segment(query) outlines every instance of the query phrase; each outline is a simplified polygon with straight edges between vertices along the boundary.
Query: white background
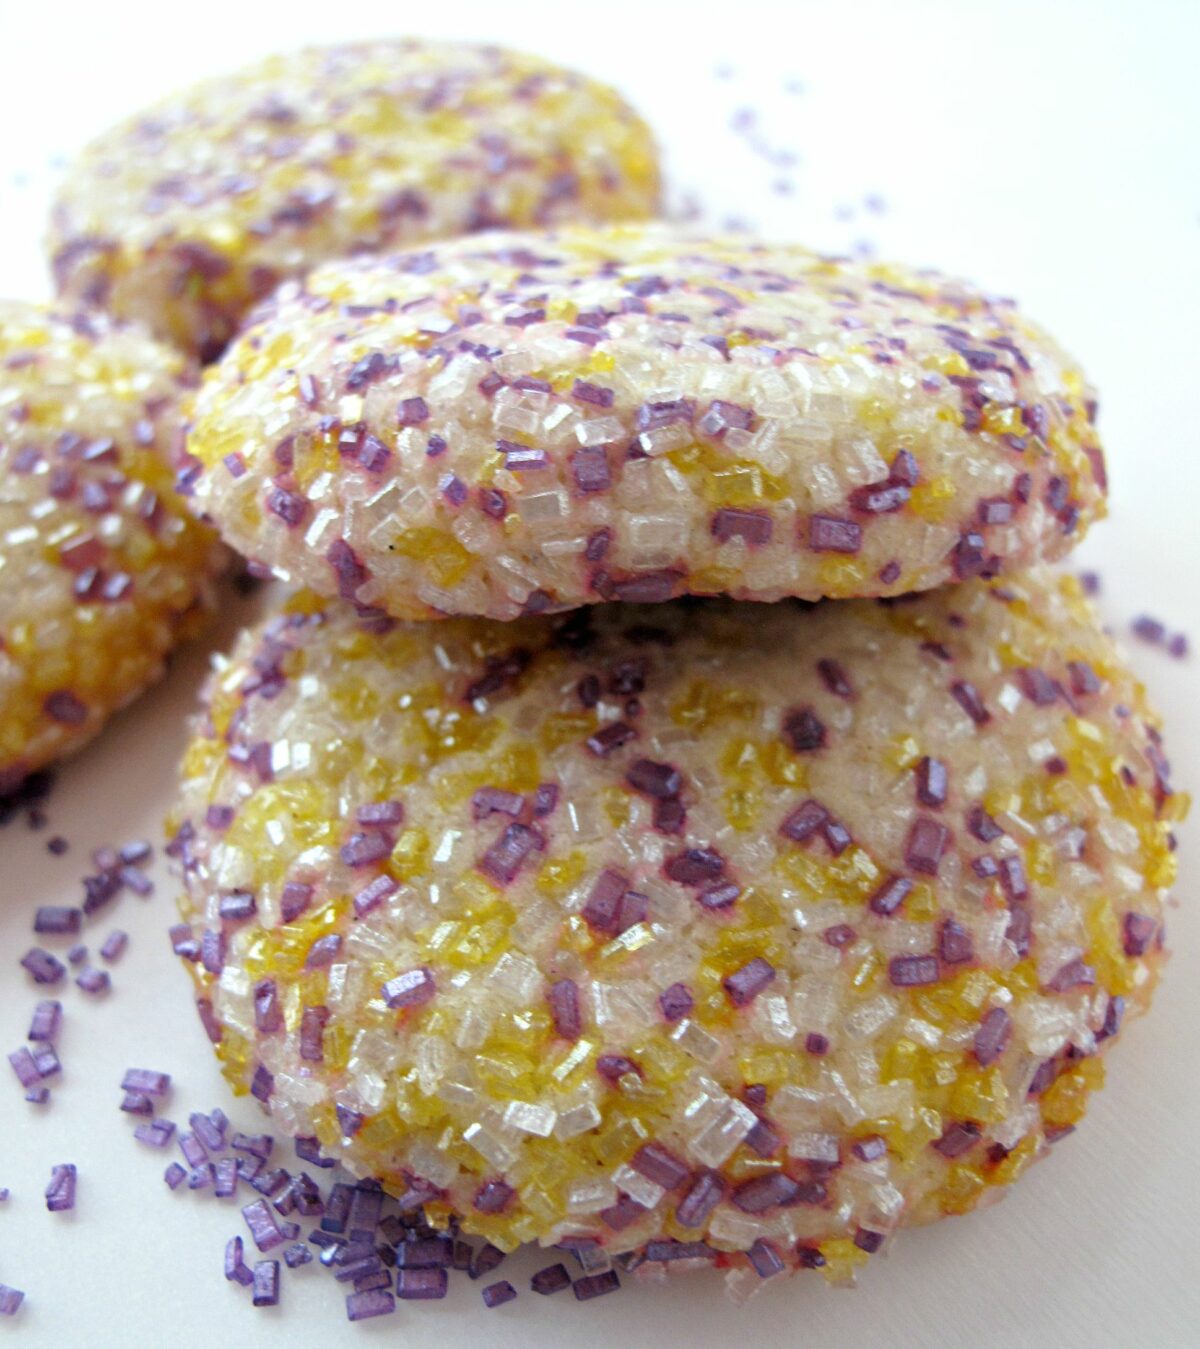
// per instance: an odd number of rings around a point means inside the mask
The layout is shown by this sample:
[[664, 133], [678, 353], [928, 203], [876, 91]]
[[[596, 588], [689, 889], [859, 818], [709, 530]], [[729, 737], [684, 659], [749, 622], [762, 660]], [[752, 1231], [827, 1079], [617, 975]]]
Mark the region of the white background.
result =
[[[839, 250], [870, 243], [881, 253], [962, 273], [1020, 300], [1079, 356], [1101, 390], [1101, 423], [1110, 452], [1114, 510], [1079, 555], [1104, 574], [1104, 614], [1120, 630], [1143, 609], [1200, 638], [1197, 317], [1200, 313], [1200, 6], [1193, 3], [817, 4], [443, 3], [433, 18], [393, 3], [259, 5], [215, 0], [193, 9], [161, 3], [22, 5], [0, 0], [0, 294], [37, 297], [46, 289], [38, 240], [61, 159], [116, 117], [181, 84], [286, 45], [397, 32], [495, 39], [557, 57], [620, 85], [660, 131], [676, 197], [694, 193], [717, 224], [735, 215], [769, 233]], [[856, 1294], [829, 1290], [816, 1278], [770, 1287], [740, 1310], [702, 1275], [664, 1290], [635, 1288], [588, 1306], [530, 1295], [488, 1314], [465, 1279], [445, 1304], [403, 1304], [393, 1317], [350, 1328], [333, 1281], [313, 1267], [285, 1277], [283, 1308], [256, 1312], [220, 1275], [222, 1245], [242, 1220], [209, 1196], [167, 1193], [159, 1178], [165, 1158], [132, 1142], [115, 1086], [130, 1063], [172, 1071], [178, 1084], [168, 1114], [223, 1103], [244, 1127], [256, 1122], [244, 1103], [232, 1110], [165, 942], [174, 887], [163, 871], [153, 900], [123, 899], [87, 935], [94, 947], [115, 923], [133, 934], [111, 997], [94, 1005], [71, 987], [61, 1048], [67, 1076], [45, 1112], [26, 1105], [5, 1067], [0, 1074], [0, 1180], [14, 1195], [0, 1210], [0, 1279], [28, 1291], [22, 1315], [0, 1331], [30, 1345], [200, 1345], [216, 1340], [299, 1346], [400, 1340], [463, 1345], [484, 1334], [494, 1346], [724, 1344], [738, 1337], [762, 1345], [1182, 1346], [1200, 1344], [1200, 1263], [1197, 1259], [1200, 976], [1200, 921], [1186, 902], [1169, 919], [1175, 953], [1151, 1019], [1134, 1025], [1110, 1059], [1110, 1083], [1081, 1128], [994, 1210], [901, 1237], [887, 1261], [872, 1261]], [[90, 847], [158, 832], [206, 653], [196, 649], [178, 663], [171, 678], [61, 774], [48, 831], [67, 834], [72, 852], [59, 860], [19, 821], [0, 835], [0, 1050], [20, 1045], [36, 995], [17, 966], [37, 903], [76, 902]], [[1197, 666], [1139, 646], [1134, 655], [1166, 717], [1177, 777], [1186, 788], [1200, 784]], [[50, 1216], [41, 1197], [52, 1163], [70, 1160], [81, 1168], [78, 1212]], [[739, 107], [754, 108], [765, 143], [800, 156], [794, 169], [773, 168], [730, 123]], [[1189, 897], [1200, 860], [1196, 820], [1182, 830], [1182, 896]], [[544, 1258], [510, 1260], [518, 1288]]]

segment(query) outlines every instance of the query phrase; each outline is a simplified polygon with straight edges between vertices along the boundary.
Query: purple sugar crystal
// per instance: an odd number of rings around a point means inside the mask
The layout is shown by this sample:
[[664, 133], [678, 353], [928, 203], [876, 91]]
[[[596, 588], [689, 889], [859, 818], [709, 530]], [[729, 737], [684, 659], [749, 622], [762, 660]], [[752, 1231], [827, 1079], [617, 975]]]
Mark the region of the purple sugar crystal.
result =
[[570, 1276], [565, 1266], [560, 1263], [540, 1269], [531, 1277], [530, 1284], [531, 1290], [541, 1295], [550, 1295], [571, 1286]]
[[772, 965], [762, 957], [755, 957], [743, 967], [722, 979], [722, 985], [731, 1003], [737, 1007], [742, 1007], [753, 1001], [776, 977], [776, 973]]
[[945, 1128], [942, 1134], [932, 1145], [935, 1150], [945, 1157], [951, 1159], [959, 1157], [972, 1148], [980, 1138], [979, 1126], [970, 1122], [953, 1122]]
[[664, 800], [678, 796], [683, 784], [682, 774], [673, 765], [645, 759], [635, 760], [626, 773], [626, 781], [638, 792], [654, 799]]
[[347, 1296], [346, 1301], [347, 1319], [353, 1322], [395, 1313], [395, 1301], [390, 1291], [379, 1288], [354, 1293]]
[[74, 1164], [56, 1164], [52, 1169], [51, 1178], [45, 1192], [46, 1206], [50, 1212], [62, 1212], [71, 1210], [75, 1207], [77, 1179], [77, 1170]]
[[883, 881], [873, 894], [868, 904], [872, 911], [883, 916], [889, 916], [897, 911], [913, 888], [913, 881], [909, 878], [895, 873]]
[[938, 958], [934, 956], [893, 956], [888, 967], [889, 979], [895, 987], [912, 987], [929, 985], [938, 982], [940, 972]]
[[819, 514], [810, 517], [808, 531], [808, 546], [811, 551], [855, 554], [860, 551], [862, 543], [862, 526], [849, 519]]
[[388, 1006], [394, 1009], [420, 1005], [430, 1000], [436, 991], [436, 985], [433, 973], [427, 966], [420, 966], [397, 976], [383, 985], [382, 990], [383, 996]]
[[676, 1219], [683, 1228], [702, 1228], [708, 1217], [727, 1192], [727, 1184], [720, 1174], [712, 1171], [701, 1173], [695, 1180], [676, 1210]]
[[688, 987], [682, 983], [674, 983], [659, 995], [659, 1007], [665, 1019], [672, 1024], [690, 1013], [694, 1005], [694, 999]]
[[[516, 1298], [518, 1293], [511, 1283], [506, 1280], [501, 1280], [485, 1287], [481, 1294], [485, 1306], [490, 1309], [500, 1306]], [[578, 1283], [574, 1286], [578, 1289]]]
[[402, 1268], [397, 1271], [396, 1292], [398, 1298], [402, 1300], [436, 1300], [446, 1297], [448, 1286], [448, 1272], [446, 1268], [436, 1268], [414, 1269]]
[[780, 828], [782, 834], [795, 842], [804, 842], [824, 826], [830, 817], [828, 811], [818, 802], [812, 799], [808, 799], [795, 808], [785, 819]]
[[278, 1305], [280, 1285], [280, 1263], [274, 1260], [257, 1261], [253, 1269], [252, 1288], [252, 1302], [255, 1307]]
[[653, 1141], [644, 1145], [634, 1154], [630, 1164], [635, 1171], [669, 1191], [677, 1189], [691, 1175], [688, 1166], [661, 1144]]
[[916, 771], [916, 793], [918, 801], [929, 808], [938, 809], [946, 803], [948, 792], [948, 772], [945, 764], [940, 760], [925, 756], [919, 761]]
[[793, 709], [786, 714], [783, 725], [783, 734], [786, 741], [795, 752], [800, 753], [810, 752], [824, 747], [827, 741], [826, 727], [810, 707]]
[[583, 1277], [573, 1283], [573, 1291], [577, 1300], [584, 1301], [616, 1291], [620, 1288], [620, 1282], [616, 1271], [612, 1269]]
[[1002, 1055], [1007, 1044], [1011, 1030], [1011, 1020], [1007, 1011], [1001, 1007], [993, 1007], [985, 1014], [975, 1035], [973, 1043], [973, 1053], [980, 1066], [988, 1067]]
[[499, 885], [508, 885], [513, 881], [530, 854], [544, 846], [541, 835], [535, 830], [523, 824], [514, 823], [507, 826], [501, 835], [477, 862], [476, 869]]
[[737, 1186], [731, 1196], [732, 1203], [744, 1212], [755, 1214], [764, 1212], [770, 1208], [795, 1202], [799, 1199], [802, 1189], [801, 1183], [780, 1171], [769, 1174], [757, 1176]]
[[912, 870], [933, 876], [937, 875], [941, 859], [950, 843], [951, 833], [946, 826], [929, 816], [918, 816], [911, 827], [907, 838], [905, 854], [906, 863]]
[[577, 984], [572, 979], [563, 979], [551, 984], [547, 992], [547, 997], [556, 1032], [560, 1036], [570, 1041], [578, 1040], [582, 1030], [582, 1021]]

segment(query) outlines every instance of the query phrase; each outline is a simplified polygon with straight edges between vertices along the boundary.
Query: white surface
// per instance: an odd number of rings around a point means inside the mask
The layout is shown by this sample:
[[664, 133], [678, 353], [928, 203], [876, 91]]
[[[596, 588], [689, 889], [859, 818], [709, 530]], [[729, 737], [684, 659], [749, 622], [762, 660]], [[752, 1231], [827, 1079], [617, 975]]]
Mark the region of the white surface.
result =
[[[444, 4], [428, 35], [487, 37], [543, 51], [619, 83], [660, 130], [676, 186], [697, 191], [717, 222], [734, 213], [771, 232], [842, 250], [868, 238], [884, 253], [961, 272], [1019, 299], [1075, 351], [1099, 386], [1113, 481], [1113, 517], [1090, 538], [1080, 558], [1104, 572], [1106, 614], [1119, 628], [1143, 608], [1200, 637], [1195, 322], [1200, 309], [1199, 7], [1194, 4], [808, 5], [533, 4]], [[1196, 1255], [1200, 919], [1186, 904], [1171, 916], [1172, 961], [1151, 1018], [1132, 1026], [1110, 1060], [1110, 1082], [1082, 1127], [994, 1210], [902, 1236], [888, 1260], [871, 1262], [855, 1294], [827, 1290], [818, 1278], [770, 1287], [741, 1310], [726, 1302], [718, 1278], [693, 1277], [664, 1290], [632, 1287], [588, 1307], [523, 1291], [538, 1258], [511, 1260], [519, 1301], [488, 1313], [464, 1279], [445, 1304], [403, 1304], [394, 1316], [351, 1328], [331, 1279], [315, 1267], [285, 1274], [282, 1309], [256, 1312], [220, 1275], [223, 1240], [243, 1227], [236, 1210], [205, 1195], [168, 1194], [159, 1177], [167, 1158], [133, 1142], [116, 1087], [126, 1065], [158, 1067], [176, 1075], [170, 1117], [222, 1103], [243, 1127], [257, 1124], [245, 1102], [232, 1108], [165, 940], [174, 888], [160, 868], [158, 894], [148, 902], [123, 897], [86, 934], [93, 948], [118, 924], [132, 935], [110, 998], [96, 1004], [69, 987], [61, 1052], [67, 1071], [46, 1112], [30, 1107], [0, 1064], [0, 1180], [14, 1195], [0, 1210], [0, 1279], [28, 1292], [20, 1317], [0, 1329], [28, 1346], [237, 1342], [297, 1346], [399, 1339], [463, 1345], [484, 1334], [494, 1346], [724, 1344], [736, 1338], [764, 1345], [1172, 1346], [1200, 1345], [1200, 1275]], [[193, 12], [156, 4], [28, 6], [0, 0], [0, 293], [39, 296], [45, 285], [38, 247], [54, 159], [145, 99], [278, 46], [394, 31], [405, 20], [394, 4], [290, 5], [282, 31], [268, 21], [284, 7], [212, 2]], [[21, 1044], [36, 995], [17, 966], [38, 903], [75, 901], [92, 846], [158, 833], [206, 653], [190, 651], [168, 681], [62, 772], [43, 834], [14, 823], [0, 838], [0, 1050]], [[1198, 667], [1140, 647], [1134, 654], [1166, 718], [1177, 778], [1185, 788], [1200, 784]], [[791, 197], [772, 192], [776, 172], [729, 129], [731, 113], [753, 104], [769, 142], [800, 153]], [[50, 1216], [41, 1197], [52, 1164], [70, 1159], [81, 1169], [78, 1212]], [[1198, 819], [1181, 830], [1184, 895], [1200, 862]], [[57, 831], [71, 839], [67, 857], [50, 858], [44, 840]], [[873, 192], [888, 204], [884, 215], [864, 209]]]

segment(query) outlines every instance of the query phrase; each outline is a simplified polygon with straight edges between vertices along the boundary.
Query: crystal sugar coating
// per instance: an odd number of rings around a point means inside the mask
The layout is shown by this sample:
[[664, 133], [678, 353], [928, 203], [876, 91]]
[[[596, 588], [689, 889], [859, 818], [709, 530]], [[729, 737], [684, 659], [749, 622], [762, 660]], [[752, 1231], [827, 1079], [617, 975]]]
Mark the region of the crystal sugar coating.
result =
[[171, 647], [200, 623], [225, 552], [209, 528], [193, 520], [175, 493], [168, 455], [181, 429], [178, 401], [194, 380], [187, 361], [135, 330], [112, 325], [101, 316], [70, 317], [24, 303], [0, 301], [0, 793], [12, 790], [25, 775], [87, 741], [110, 715], [160, 675]]
[[1091, 396], [1079, 370], [1011, 306], [961, 283], [891, 265], [833, 260], [795, 247], [696, 237], [664, 224], [469, 237], [392, 257], [334, 262], [266, 303], [199, 393], [188, 482], [231, 544], [308, 587], [407, 619], [466, 613], [503, 619], [610, 599], [652, 603], [688, 592], [764, 600], [896, 594], [1013, 570], [1065, 553], [1103, 510], [1104, 476]]
[[[1074, 583], [1036, 569], [1007, 583], [974, 581], [902, 603], [616, 605], [515, 621], [388, 625], [301, 591], [217, 667], [185, 761], [172, 850], [187, 882], [175, 947], [187, 958], [204, 1022], [233, 1087], [254, 1093], [284, 1131], [318, 1139], [322, 1152], [506, 1250], [522, 1242], [594, 1241], [600, 1253], [734, 1261], [764, 1240], [790, 1265], [819, 1266], [841, 1279], [897, 1226], [971, 1209], [1078, 1122], [1123, 1015], [1146, 1008], [1161, 960], [1163, 901], [1174, 874], [1170, 829], [1187, 802], [1171, 792], [1153, 714]], [[249, 918], [221, 918], [230, 892], [254, 896]], [[920, 798], [931, 776], [945, 785], [937, 804]], [[823, 735], [793, 736], [798, 712]]]
[[488, 228], [645, 218], [658, 208], [657, 150], [647, 126], [612, 89], [541, 59], [498, 48], [403, 39], [314, 48], [271, 58], [173, 96], [111, 129], [82, 153], [60, 192], [52, 215], [49, 250], [59, 292], [67, 299], [145, 321], [156, 333], [207, 360], [220, 353], [248, 307], [283, 279], [301, 274], [320, 261]]

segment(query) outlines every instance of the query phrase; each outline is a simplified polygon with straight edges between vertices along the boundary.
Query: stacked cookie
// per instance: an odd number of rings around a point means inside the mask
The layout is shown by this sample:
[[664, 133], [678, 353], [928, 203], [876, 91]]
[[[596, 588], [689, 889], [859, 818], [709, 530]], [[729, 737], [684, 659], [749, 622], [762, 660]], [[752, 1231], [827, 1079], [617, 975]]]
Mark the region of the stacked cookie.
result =
[[1090, 392], [1079, 370], [1015, 309], [941, 277], [648, 225], [489, 236], [320, 268], [264, 306], [199, 391], [184, 481], [236, 547], [303, 587], [220, 667], [186, 764], [177, 834], [187, 882], [182, 935], [206, 1021], [231, 1080], [348, 1166], [497, 1243], [587, 1241], [606, 1259], [816, 1267], [843, 1279], [899, 1225], [970, 1210], [1074, 1126], [1103, 1071], [1099, 1050], [1155, 982], [1173, 811], [1155, 721], [1073, 581], [1046, 572], [1103, 509], [1104, 478]]
[[[236, 273], [239, 306], [256, 265], [293, 278], [255, 311], [197, 393], [180, 488], [234, 547], [290, 584], [272, 614], [216, 666], [184, 765], [173, 847], [187, 882], [176, 948], [188, 960], [203, 1021], [231, 1082], [352, 1171], [498, 1245], [571, 1244], [595, 1268], [711, 1263], [759, 1276], [809, 1266], [843, 1281], [900, 1226], [975, 1208], [1077, 1124], [1124, 1014], [1145, 1008], [1158, 972], [1175, 814], [1155, 717], [1074, 582], [1046, 571], [1103, 511], [1105, 484], [1092, 395], [1079, 369], [1010, 305], [936, 275], [642, 223], [494, 232], [322, 265], [254, 236], [194, 308], [169, 314], [199, 348], [224, 338], [217, 283]], [[131, 294], [115, 244], [89, 253], [101, 296]], [[185, 133], [171, 121], [146, 133], [159, 142]]]

